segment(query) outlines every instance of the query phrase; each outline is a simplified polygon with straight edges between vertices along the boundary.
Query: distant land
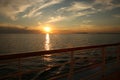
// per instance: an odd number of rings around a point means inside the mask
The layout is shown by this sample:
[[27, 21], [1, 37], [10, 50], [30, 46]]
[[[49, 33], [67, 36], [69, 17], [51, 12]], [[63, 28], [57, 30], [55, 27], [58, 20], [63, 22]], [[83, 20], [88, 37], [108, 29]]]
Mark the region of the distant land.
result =
[[[0, 34], [41, 34], [44, 32], [41, 30], [32, 30], [25, 28], [11, 27], [1, 27], [0, 25]], [[120, 33], [120, 32], [86, 32], [82, 31], [84, 32], [80, 31], [68, 30], [57, 30], [53, 31], [53, 34], [68, 34], [72, 33], [77, 34], [105, 34], [103, 33], [114, 34], [112, 33], [116, 34]]]

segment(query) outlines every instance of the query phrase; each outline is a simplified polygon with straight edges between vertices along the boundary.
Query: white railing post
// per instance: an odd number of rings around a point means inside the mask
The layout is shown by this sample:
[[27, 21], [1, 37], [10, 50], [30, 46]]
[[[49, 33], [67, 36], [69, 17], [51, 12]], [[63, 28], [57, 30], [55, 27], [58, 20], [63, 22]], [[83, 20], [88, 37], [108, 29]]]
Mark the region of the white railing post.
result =
[[74, 53], [75, 52], [71, 51], [70, 56], [70, 72], [69, 70], [68, 80], [73, 80], [74, 70]]

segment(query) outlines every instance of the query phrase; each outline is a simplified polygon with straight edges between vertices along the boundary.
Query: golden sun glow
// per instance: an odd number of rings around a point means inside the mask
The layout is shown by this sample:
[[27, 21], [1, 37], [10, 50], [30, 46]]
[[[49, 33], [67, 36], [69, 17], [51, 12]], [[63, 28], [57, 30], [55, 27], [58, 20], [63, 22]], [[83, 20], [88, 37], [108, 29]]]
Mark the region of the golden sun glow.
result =
[[46, 33], [50, 33], [51, 32], [51, 28], [47, 26], [48, 27], [44, 27], [44, 30]]

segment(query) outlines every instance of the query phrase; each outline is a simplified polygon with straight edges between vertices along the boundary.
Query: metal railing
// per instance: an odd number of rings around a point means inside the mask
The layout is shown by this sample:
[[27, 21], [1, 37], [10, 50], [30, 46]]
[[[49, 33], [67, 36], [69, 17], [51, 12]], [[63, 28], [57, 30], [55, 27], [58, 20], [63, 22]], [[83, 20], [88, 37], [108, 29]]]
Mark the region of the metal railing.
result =
[[[44, 80], [82, 80], [94, 79], [98, 78], [102, 80], [108, 75], [110, 74], [110, 69], [113, 73], [113, 71], [119, 70], [120, 64], [119, 66], [120, 60], [120, 43], [117, 43], [113, 44], [109, 44], [99, 45], [80, 47], [70, 48], [54, 50], [44, 51], [36, 52], [24, 53], [16, 54], [4, 55], [0, 55], [0, 80], [39, 80], [37, 79]], [[82, 76], [82, 77], [79, 76], [83, 75]]]

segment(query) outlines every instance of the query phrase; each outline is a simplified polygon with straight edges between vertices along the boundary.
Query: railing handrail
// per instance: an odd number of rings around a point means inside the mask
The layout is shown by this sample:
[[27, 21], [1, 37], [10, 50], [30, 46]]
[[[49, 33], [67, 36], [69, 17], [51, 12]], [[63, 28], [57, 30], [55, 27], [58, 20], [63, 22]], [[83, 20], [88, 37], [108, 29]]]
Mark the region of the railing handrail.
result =
[[14, 54], [4, 55], [0, 55], [0, 60], [6, 60], [11, 59], [24, 58], [30, 57], [39, 56], [46, 54], [51, 54], [65, 52], [74, 51], [79, 50], [90, 49], [95, 48], [99, 48], [112, 46], [116, 46], [120, 45], [120, 43], [115, 43], [113, 44], [108, 44], [98, 45], [88, 46], [78, 47], [70, 48], [60, 49], [45, 51], [31, 52], [24, 53]]

